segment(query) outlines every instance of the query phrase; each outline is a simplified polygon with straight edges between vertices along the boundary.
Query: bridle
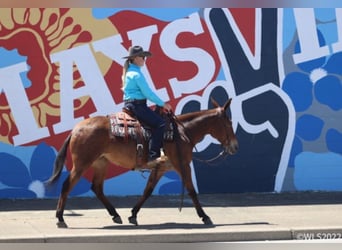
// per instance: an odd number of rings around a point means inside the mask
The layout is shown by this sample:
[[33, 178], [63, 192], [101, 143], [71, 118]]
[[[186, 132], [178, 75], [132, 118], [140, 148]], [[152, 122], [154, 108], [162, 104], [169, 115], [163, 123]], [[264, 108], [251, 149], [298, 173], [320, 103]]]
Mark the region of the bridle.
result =
[[[197, 157], [193, 157], [193, 159], [198, 161], [201, 162], [205, 163], [211, 166], [219, 165], [221, 163], [226, 160], [227, 156], [228, 156], [228, 152], [224, 149], [215, 156], [209, 159], [202, 159]], [[229, 133], [227, 132], [227, 128], [225, 128], [225, 133], [226, 133], [225, 137], [228, 138], [229, 138]], [[222, 159], [214, 164], [211, 164], [218, 159], [220, 158]], [[200, 153], [199, 152], [196, 147], [197, 146], [194, 146], [196, 153]], [[222, 119], [224, 119], [225, 115], [222, 115]], [[221, 147], [223, 147], [223, 145], [221, 142]], [[224, 125], [225, 127], [227, 126], [225, 125]]]
[[[209, 159], [202, 159], [198, 157], [194, 157], [193, 155], [193, 159], [207, 164], [211, 166], [219, 165], [221, 162], [225, 161], [228, 155], [228, 152], [224, 149], [215, 156]], [[190, 137], [186, 134], [184, 125], [173, 113], [169, 115], [175, 122], [176, 123], [180, 125], [184, 130], [184, 134], [192, 145], [196, 152], [196, 153], [200, 153], [199, 152], [195, 144], [191, 141]], [[215, 161], [222, 157], [221, 161], [217, 162], [214, 165], [213, 162]], [[229, 137], [228, 134], [227, 129], [225, 129], [226, 133], [226, 137], [230, 138]], [[222, 117], [224, 118], [224, 114]], [[221, 146], [223, 146], [222, 144], [221, 142]], [[225, 125], [224, 125], [225, 127], [227, 126]]]

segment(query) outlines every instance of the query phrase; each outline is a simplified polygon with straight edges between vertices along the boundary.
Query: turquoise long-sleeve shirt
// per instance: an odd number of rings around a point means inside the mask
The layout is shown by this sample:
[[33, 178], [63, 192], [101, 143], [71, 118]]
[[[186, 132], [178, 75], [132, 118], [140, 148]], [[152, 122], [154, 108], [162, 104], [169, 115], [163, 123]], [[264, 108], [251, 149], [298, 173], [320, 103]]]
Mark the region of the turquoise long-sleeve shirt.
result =
[[165, 103], [152, 91], [147, 82], [144, 76], [141, 71], [140, 67], [134, 64], [130, 64], [127, 70], [125, 78], [125, 84], [123, 88], [124, 95], [123, 99], [126, 100], [141, 100], [146, 99], [154, 103], [159, 106], [163, 107]]

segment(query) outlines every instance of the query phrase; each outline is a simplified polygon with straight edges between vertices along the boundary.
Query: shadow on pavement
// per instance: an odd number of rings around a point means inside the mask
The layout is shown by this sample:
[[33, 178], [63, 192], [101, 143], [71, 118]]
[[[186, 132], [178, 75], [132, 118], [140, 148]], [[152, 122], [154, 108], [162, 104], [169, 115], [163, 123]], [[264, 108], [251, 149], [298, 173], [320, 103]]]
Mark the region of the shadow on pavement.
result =
[[115, 225], [93, 228], [95, 227], [68, 227], [68, 229], [75, 229], [79, 230], [80, 229], [99, 230], [103, 229], [108, 230], [114, 229], [113, 230], [159, 230], [180, 229], [187, 229], [191, 230], [196, 229], [203, 229], [214, 228], [230, 226], [234, 227], [235, 226], [240, 226], [261, 225], [271, 225], [270, 223], [266, 222], [241, 223], [223, 224], [206, 225], [199, 223], [173, 223], [169, 222], [167, 223], [140, 225], [137, 226], [133, 225]]

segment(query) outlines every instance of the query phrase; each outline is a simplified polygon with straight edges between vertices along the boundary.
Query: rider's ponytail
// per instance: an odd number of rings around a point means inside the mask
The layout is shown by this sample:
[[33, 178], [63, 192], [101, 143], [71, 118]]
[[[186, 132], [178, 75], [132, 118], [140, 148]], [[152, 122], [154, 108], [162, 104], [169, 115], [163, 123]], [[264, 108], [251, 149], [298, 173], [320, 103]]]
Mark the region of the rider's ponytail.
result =
[[130, 59], [127, 59], [124, 64], [122, 74], [122, 89], [124, 88], [125, 84], [125, 78], [126, 74], [130, 61]]

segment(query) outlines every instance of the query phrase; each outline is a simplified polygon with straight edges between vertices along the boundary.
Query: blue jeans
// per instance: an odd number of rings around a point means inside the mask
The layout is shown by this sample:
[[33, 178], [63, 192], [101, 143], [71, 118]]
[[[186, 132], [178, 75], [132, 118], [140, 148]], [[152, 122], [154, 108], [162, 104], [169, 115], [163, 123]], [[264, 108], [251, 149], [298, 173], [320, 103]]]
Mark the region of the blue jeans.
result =
[[150, 144], [149, 155], [149, 159], [152, 160], [156, 158], [160, 157], [160, 150], [163, 145], [163, 137], [164, 133], [165, 123], [164, 119], [158, 114], [152, 110], [144, 103], [128, 102], [124, 104], [124, 107], [131, 111], [142, 124], [145, 124], [151, 128], [152, 132]]

